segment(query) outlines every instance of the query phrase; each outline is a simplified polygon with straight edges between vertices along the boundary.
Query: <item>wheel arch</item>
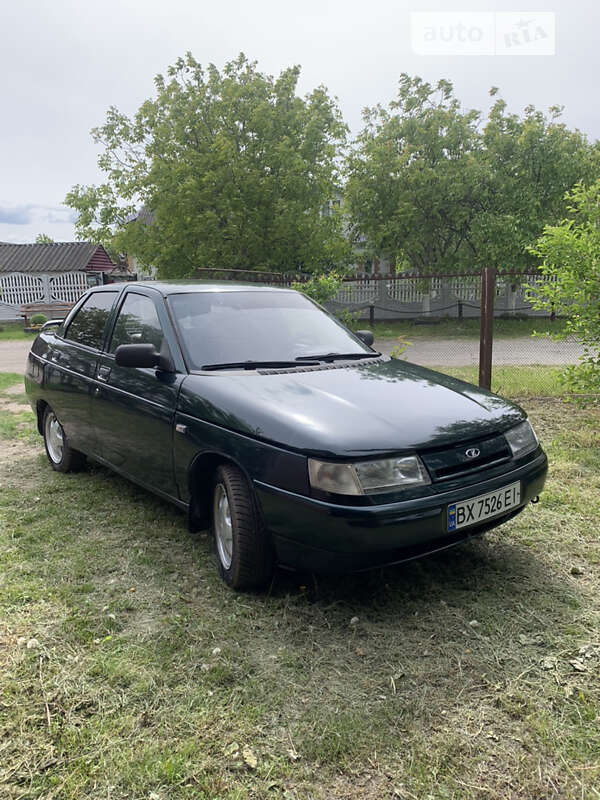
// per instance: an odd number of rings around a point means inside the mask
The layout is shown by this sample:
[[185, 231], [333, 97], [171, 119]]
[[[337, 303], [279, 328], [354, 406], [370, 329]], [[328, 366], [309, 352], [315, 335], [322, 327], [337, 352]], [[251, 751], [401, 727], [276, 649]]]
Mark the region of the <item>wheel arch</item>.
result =
[[36, 404], [37, 427], [39, 434], [43, 436], [43, 420], [46, 409], [50, 407], [48, 403], [44, 400], [38, 400]]
[[210, 523], [211, 494], [212, 490], [212, 479], [218, 467], [224, 464], [229, 464], [238, 468], [245, 476], [248, 484], [252, 489], [252, 481], [243, 465], [229, 455], [216, 451], [205, 451], [195, 456], [188, 470], [188, 487], [190, 499], [188, 513], [188, 523], [190, 531], [194, 532], [206, 529]]

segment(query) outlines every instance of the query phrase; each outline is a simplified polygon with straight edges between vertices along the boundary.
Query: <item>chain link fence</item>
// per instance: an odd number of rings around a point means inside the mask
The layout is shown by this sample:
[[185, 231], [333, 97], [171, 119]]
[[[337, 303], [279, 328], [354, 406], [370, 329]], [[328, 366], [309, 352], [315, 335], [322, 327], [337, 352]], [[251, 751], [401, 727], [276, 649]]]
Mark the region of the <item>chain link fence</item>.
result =
[[[509, 320], [502, 320], [495, 327], [492, 352], [491, 390], [508, 397], [552, 397], [566, 394], [561, 379], [567, 365], [576, 364], [583, 352], [581, 346], [571, 338], [555, 342], [546, 332], [538, 336], [533, 334], [535, 327], [547, 331], [547, 326], [523, 324], [531, 321], [517, 320], [513, 328]], [[432, 321], [429, 325], [409, 323], [394, 330], [379, 325], [375, 326], [377, 348], [383, 352], [394, 353], [407, 360], [463, 379], [476, 384], [479, 380], [480, 347], [479, 330], [474, 326], [460, 326], [454, 331], [444, 320]], [[563, 321], [556, 320], [554, 324], [559, 330]]]
[[[480, 383], [482, 351], [481, 330], [482, 296], [482, 275], [361, 277], [346, 282], [329, 307], [338, 313], [342, 308], [371, 327], [375, 334], [377, 348], [384, 352], [475, 383]], [[508, 274], [495, 276], [490, 292], [493, 298], [492, 347], [488, 355], [491, 359], [491, 389], [502, 395], [515, 398], [534, 398], [562, 396], [567, 392], [561, 378], [569, 365], [577, 364], [584, 351], [575, 338], [556, 339], [564, 330], [565, 322], [552, 314], [534, 309], [528, 299], [528, 291], [539, 283], [548, 281], [547, 277], [533, 274]]]

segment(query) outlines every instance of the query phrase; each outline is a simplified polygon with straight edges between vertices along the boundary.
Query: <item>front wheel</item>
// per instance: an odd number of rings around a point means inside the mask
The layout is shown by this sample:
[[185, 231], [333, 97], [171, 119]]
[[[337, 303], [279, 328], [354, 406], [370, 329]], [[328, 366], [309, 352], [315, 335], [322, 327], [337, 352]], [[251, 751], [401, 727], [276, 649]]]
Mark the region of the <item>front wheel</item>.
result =
[[53, 469], [60, 472], [74, 471], [80, 469], [85, 462], [85, 455], [70, 447], [62, 426], [51, 407], [47, 407], [44, 412], [43, 423], [43, 438], [48, 459]]
[[266, 531], [253, 494], [243, 473], [234, 465], [222, 465], [217, 469], [213, 484], [212, 505], [212, 529], [219, 572], [224, 581], [234, 589], [249, 589], [261, 587], [268, 583], [272, 576], [274, 567], [273, 551], [269, 536]]

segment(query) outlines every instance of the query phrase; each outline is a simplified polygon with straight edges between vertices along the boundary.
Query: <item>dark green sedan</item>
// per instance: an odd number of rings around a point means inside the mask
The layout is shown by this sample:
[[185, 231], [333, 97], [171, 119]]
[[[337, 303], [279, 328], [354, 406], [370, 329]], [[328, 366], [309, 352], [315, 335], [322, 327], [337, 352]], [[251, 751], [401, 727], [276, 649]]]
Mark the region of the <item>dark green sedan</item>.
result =
[[64, 472], [82, 467], [88, 456], [186, 510], [191, 531], [212, 528], [219, 574], [236, 590], [266, 585], [276, 565], [320, 571], [349, 571], [399, 562], [448, 547], [507, 521], [539, 497], [546, 477], [547, 459], [522, 409], [470, 384], [374, 352], [369, 332], [352, 333], [307, 297], [292, 290], [230, 284], [153, 283], [110, 285], [88, 291], [62, 323], [48, 323], [33, 344], [27, 363], [26, 387], [52, 468]]

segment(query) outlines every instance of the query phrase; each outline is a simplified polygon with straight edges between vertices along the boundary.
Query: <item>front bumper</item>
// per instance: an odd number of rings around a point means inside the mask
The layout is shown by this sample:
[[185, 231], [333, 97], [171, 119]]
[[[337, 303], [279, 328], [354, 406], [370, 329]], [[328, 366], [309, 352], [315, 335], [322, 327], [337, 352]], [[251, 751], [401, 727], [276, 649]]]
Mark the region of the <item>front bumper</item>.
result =
[[[257, 481], [255, 487], [266, 525], [272, 536], [279, 564], [285, 566], [322, 572], [344, 572], [368, 569], [386, 564], [398, 563], [447, 548], [499, 525], [521, 512], [527, 504], [543, 490], [547, 472], [547, 458], [543, 452], [528, 463], [493, 478], [450, 491], [412, 500], [372, 506], [342, 506], [300, 495]], [[521, 505], [505, 514], [453, 533], [447, 531], [446, 511], [449, 504], [475, 497], [501, 488], [516, 481], [521, 481]]]

